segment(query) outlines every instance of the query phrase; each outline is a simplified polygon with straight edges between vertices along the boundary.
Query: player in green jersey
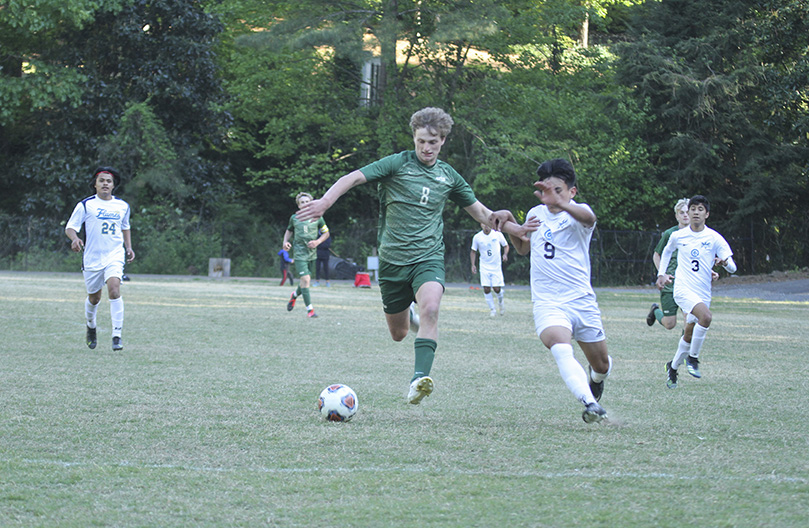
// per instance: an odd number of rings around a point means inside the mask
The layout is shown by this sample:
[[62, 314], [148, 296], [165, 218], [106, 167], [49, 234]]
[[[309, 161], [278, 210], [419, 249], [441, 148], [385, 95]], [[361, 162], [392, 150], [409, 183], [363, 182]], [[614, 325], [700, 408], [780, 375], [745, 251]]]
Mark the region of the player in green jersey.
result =
[[[378, 230], [379, 261], [379, 283], [387, 326], [394, 341], [402, 341], [407, 335], [413, 321], [417, 333], [415, 344], [415, 367], [408, 395], [408, 403], [418, 404], [433, 391], [434, 383], [430, 375], [437, 345], [439, 309], [444, 290], [443, 210], [448, 199], [463, 207], [476, 221], [488, 224], [492, 211], [478, 201], [468, 183], [448, 164], [437, 158], [453, 124], [452, 118], [443, 109], [428, 107], [413, 113], [410, 123], [415, 149], [391, 155], [341, 177], [321, 198], [307, 203], [297, 214], [300, 219], [320, 218], [340, 197], [353, 187], [369, 182], [377, 183], [380, 203], [380, 216]], [[522, 226], [512, 223], [513, 234], [524, 237], [538, 226], [530, 224]], [[412, 306], [414, 300], [418, 304], [420, 319], [417, 326]]]
[[[653, 303], [647, 316], [646, 321], [648, 326], [653, 326], [656, 321], [669, 330], [675, 328], [678, 308], [673, 297], [673, 281], [660, 290], [660, 304]], [[661, 238], [654, 251], [653, 260], [655, 267], [659, 268], [661, 254], [672, 233], [689, 225], [690, 221], [688, 214], [688, 202], [687, 198], [682, 198], [674, 205], [674, 212], [678, 225], [672, 227], [663, 232]], [[668, 267], [667, 274], [674, 276], [677, 264], [675, 252]]]
[[[287, 229], [284, 234], [283, 245], [284, 250], [293, 250], [295, 272], [299, 279], [297, 291], [293, 292], [287, 305], [287, 310], [291, 311], [294, 307], [297, 297], [303, 295], [308, 317], [318, 317], [311, 302], [310, 287], [311, 275], [315, 272], [316, 254], [316, 247], [329, 238], [329, 230], [323, 218], [301, 220], [299, 217], [300, 211], [291, 215]], [[295, 197], [299, 210], [312, 200], [310, 193], [302, 192]]]

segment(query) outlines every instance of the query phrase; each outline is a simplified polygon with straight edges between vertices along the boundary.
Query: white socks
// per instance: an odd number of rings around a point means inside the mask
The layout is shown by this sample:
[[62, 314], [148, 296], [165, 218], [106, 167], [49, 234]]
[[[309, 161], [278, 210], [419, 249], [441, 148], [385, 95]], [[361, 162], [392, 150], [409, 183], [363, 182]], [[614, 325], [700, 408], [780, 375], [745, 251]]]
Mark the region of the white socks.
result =
[[86, 323], [88, 327], [93, 329], [97, 327], [96, 318], [98, 305], [94, 305], [90, 302], [89, 298], [85, 298], [85, 309]]
[[691, 344], [689, 354], [693, 357], [697, 358], [698, 357], [704, 342], [708, 329], [707, 327], [704, 327], [699, 324], [696, 324], [693, 331]]
[[490, 293], [484, 293], [484, 297], [490, 309], [491, 310], [495, 310], [495, 305], [492, 292], [488, 292]]
[[585, 404], [595, 403], [596, 401], [591, 392], [589, 387], [588, 376], [578, 361], [574, 358], [572, 345], [564, 343], [559, 343], [551, 347], [551, 351], [556, 361], [561, 376], [570, 391], [577, 399]]
[[121, 337], [124, 317], [124, 303], [122, 297], [109, 300], [111, 320], [112, 324], [112, 337]]
[[611, 356], [608, 356], [608, 360], [609, 364], [608, 371], [605, 373], [599, 373], [592, 369], [591, 368], [590, 377], [595, 383], [599, 383], [603, 381], [610, 375], [612, 368], [613, 362]]
[[677, 370], [684, 360], [687, 355], [698, 358], [709, 328], [696, 324], [694, 327], [692, 334], [692, 340], [690, 344], [686, 342], [682, 336], [680, 339], [678, 349], [672, 361], [672, 368]]

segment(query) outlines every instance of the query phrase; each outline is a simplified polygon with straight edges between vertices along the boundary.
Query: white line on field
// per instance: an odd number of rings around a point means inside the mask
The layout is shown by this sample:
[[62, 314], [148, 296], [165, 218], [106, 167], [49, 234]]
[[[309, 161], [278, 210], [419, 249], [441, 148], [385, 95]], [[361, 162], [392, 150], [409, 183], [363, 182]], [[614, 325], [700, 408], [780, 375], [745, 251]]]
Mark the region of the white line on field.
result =
[[[550, 479], [570, 478], [601, 479], [619, 479], [623, 478], [645, 480], [650, 479], [700, 481], [748, 481], [782, 483], [796, 483], [805, 484], [809, 483], [809, 478], [784, 476], [775, 474], [751, 476], [681, 475], [655, 472], [645, 473], [615, 471], [602, 473], [593, 471], [574, 470], [558, 472], [547, 472], [526, 470], [522, 471], [486, 471], [451, 468], [397, 467], [303, 468], [233, 467], [215, 467], [168, 464], [147, 464], [122, 461], [117, 463], [107, 463], [108, 467], [143, 469], [166, 469], [180, 471], [222, 473], [236, 473], [241, 471], [270, 474], [359, 473], [430, 473], [469, 476], [512, 477], [528, 477]], [[8, 464], [19, 462], [34, 465], [54, 465], [66, 468], [83, 467], [100, 468], [103, 464], [95, 463], [27, 459], [11, 460], [7, 459], [2, 462]]]

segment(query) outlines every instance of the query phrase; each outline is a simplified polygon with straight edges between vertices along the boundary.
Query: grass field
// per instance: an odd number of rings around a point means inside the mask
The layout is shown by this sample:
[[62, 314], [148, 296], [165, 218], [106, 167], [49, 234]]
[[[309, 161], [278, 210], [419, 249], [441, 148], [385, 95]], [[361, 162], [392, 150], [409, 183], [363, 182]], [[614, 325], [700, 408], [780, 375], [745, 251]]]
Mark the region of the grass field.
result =
[[[480, 290], [449, 288], [442, 304], [439, 347], [433, 370], [437, 390], [418, 407], [404, 403], [413, 364], [413, 336], [398, 344], [388, 337], [377, 289], [357, 289], [345, 284], [312, 290], [319, 319], [309, 320], [300, 306], [290, 313], [285, 308], [291, 287], [277, 287], [277, 281], [135, 277], [123, 286], [126, 312], [123, 353], [112, 353], [106, 294], [99, 312], [99, 347], [93, 352], [84, 345], [83, 284], [80, 275], [0, 273], [0, 526], [253, 526], [653, 527], [803, 527], [809, 525], [809, 409], [808, 304], [714, 298], [714, 321], [703, 349], [701, 381], [682, 373], [679, 389], [666, 389], [664, 365], [673, 353], [680, 332], [646, 327], [645, 315], [655, 293], [598, 291], [614, 367], [602, 400], [610, 422], [589, 426], [533, 330], [528, 290], [506, 290], [507, 315], [491, 319]], [[349, 424], [326, 423], [314, 410], [320, 389], [333, 382], [347, 383], [359, 394], [359, 412]]]

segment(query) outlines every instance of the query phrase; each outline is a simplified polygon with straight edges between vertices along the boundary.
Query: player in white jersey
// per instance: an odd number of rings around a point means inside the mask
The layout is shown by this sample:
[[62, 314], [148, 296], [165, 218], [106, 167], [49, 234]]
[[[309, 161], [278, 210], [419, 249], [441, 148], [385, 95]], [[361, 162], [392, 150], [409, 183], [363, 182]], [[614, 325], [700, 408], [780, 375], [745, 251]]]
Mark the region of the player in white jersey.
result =
[[[566, 159], [554, 159], [541, 164], [537, 170], [539, 181], [534, 183], [535, 193], [543, 203], [528, 211], [527, 219], [538, 218], [541, 227], [530, 236], [529, 242], [511, 236], [511, 240], [519, 255], [531, 254], [531, 288], [536, 331], [544, 345], [552, 352], [562, 377], [571, 393], [586, 406], [582, 416], [586, 423], [599, 422], [608, 416], [598, 402], [603, 392], [604, 381], [611, 372], [612, 360], [608, 354], [600, 311], [590, 281], [589, 245], [596, 222], [596, 216], [588, 205], [572, 201], [577, 192], [575, 170]], [[577, 341], [589, 364], [587, 374], [575, 357], [572, 344], [573, 338]], [[502, 224], [505, 217], [500, 217], [496, 225]]]
[[483, 288], [485, 299], [490, 309], [490, 316], [495, 317], [497, 313], [492, 292], [497, 296], [500, 315], [504, 315], [505, 311], [504, 302], [504, 279], [502, 269], [502, 263], [507, 262], [510, 247], [502, 233], [498, 231], [493, 231], [487, 223], [481, 223], [482, 230], [473, 236], [470, 254], [471, 266], [471, 271], [474, 276], [478, 270], [476, 265], [478, 253], [480, 257], [480, 283]]
[[[117, 171], [110, 167], [100, 167], [94, 172], [91, 186], [97, 193], [83, 200], [76, 205], [64, 231], [71, 241], [71, 249], [76, 252], [82, 252], [82, 268], [88, 297], [85, 301], [86, 331], [86, 344], [92, 350], [97, 346], [96, 317], [104, 283], [107, 285], [112, 327], [112, 350], [123, 350], [122, 332], [124, 317], [124, 306], [120, 291], [124, 263], [133, 261], [136, 256], [132, 248], [130, 229], [130, 207], [126, 202], [112, 195], [114, 188], [120, 184], [120, 177]], [[84, 225], [86, 242], [77, 236]]]
[[685, 331], [680, 340], [678, 348], [672, 360], [666, 364], [667, 378], [667, 386], [672, 389], [677, 387], [678, 369], [685, 358], [689, 374], [697, 378], [701, 378], [699, 367], [699, 355], [712, 319], [712, 314], [710, 310], [712, 271], [715, 265], [720, 264], [730, 273], [734, 273], [737, 268], [732, 256], [732, 251], [726, 240], [718, 233], [704, 224], [711, 213], [709, 201], [703, 195], [696, 195], [689, 200], [689, 208], [690, 226], [673, 233], [662, 253], [657, 284], [660, 290], [671, 280], [671, 275], [665, 273], [673, 252], [677, 249], [677, 266], [674, 278], [674, 300], [687, 316]]

